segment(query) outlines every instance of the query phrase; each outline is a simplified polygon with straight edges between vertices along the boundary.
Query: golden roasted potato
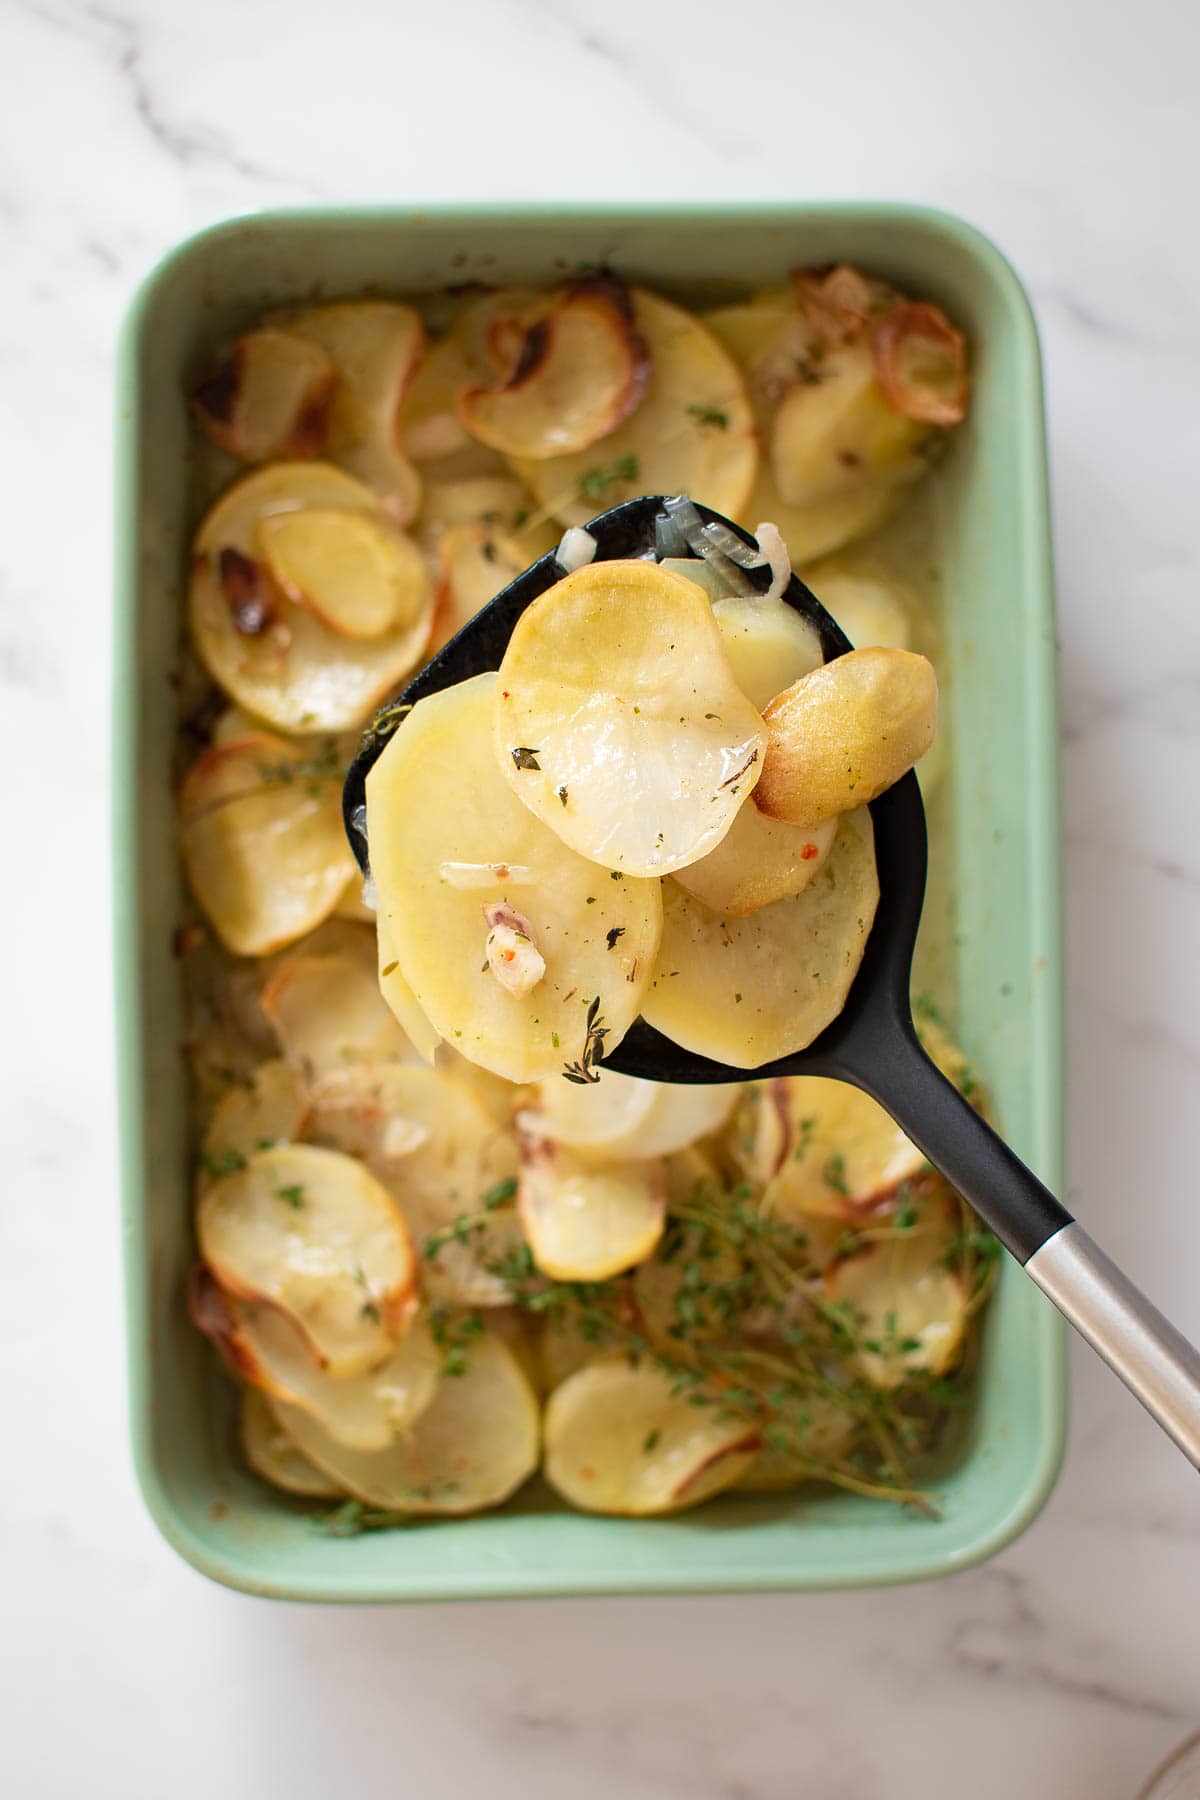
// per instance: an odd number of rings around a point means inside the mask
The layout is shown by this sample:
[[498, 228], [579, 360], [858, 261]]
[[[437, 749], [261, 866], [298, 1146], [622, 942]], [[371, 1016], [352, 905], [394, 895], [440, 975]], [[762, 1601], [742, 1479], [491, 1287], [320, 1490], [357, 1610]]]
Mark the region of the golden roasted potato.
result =
[[603, 1282], [644, 1260], [656, 1247], [665, 1225], [665, 1175], [661, 1159], [630, 1161], [607, 1160], [598, 1167], [568, 1147], [544, 1138], [525, 1137], [522, 1142], [517, 1205], [524, 1234], [539, 1270], [559, 1281]]
[[243, 335], [192, 390], [193, 414], [210, 439], [225, 451], [248, 462], [319, 455], [324, 447], [329, 415], [339, 378], [335, 364], [320, 348], [284, 331], [266, 328]]

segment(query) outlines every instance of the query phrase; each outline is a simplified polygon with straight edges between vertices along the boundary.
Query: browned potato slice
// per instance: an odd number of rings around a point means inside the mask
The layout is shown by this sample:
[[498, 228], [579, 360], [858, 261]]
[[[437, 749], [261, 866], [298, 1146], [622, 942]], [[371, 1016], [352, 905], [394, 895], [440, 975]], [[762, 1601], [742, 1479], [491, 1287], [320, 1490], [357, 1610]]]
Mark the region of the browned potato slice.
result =
[[437, 649], [458, 632], [476, 613], [528, 566], [531, 559], [521, 545], [507, 535], [482, 523], [452, 528], [443, 537], [439, 551], [436, 606], [432, 649]]
[[403, 526], [415, 516], [420, 503], [420, 480], [398, 443], [398, 424], [403, 398], [419, 366], [424, 346], [424, 329], [418, 314], [410, 307], [392, 302], [355, 300], [305, 309], [286, 321], [286, 330], [316, 345], [330, 357], [340, 376], [328, 417], [326, 451], [332, 460], [375, 490], [388, 512]]
[[834, 1263], [824, 1279], [828, 1299], [846, 1309], [857, 1337], [855, 1359], [867, 1382], [884, 1389], [896, 1388], [912, 1373], [942, 1374], [954, 1365], [960, 1356], [967, 1317], [967, 1293], [961, 1272], [953, 1263], [953, 1251], [958, 1237], [959, 1202], [948, 1194], [940, 1205], [926, 1209], [916, 1223], [883, 1239], [868, 1241]]
[[585, 1160], [568, 1148], [545, 1139], [525, 1138], [522, 1147], [517, 1210], [537, 1267], [554, 1279], [568, 1281], [605, 1281], [644, 1260], [656, 1247], [665, 1225], [665, 1175], [661, 1160], [607, 1161], [601, 1166]]
[[200, 1198], [195, 1221], [201, 1254], [223, 1288], [241, 1299], [269, 1302], [287, 1313], [307, 1336], [318, 1363], [333, 1376], [356, 1375], [387, 1357], [410, 1322], [418, 1263], [403, 1216], [383, 1186], [351, 1157], [310, 1145], [288, 1145], [260, 1152], [248, 1159], [245, 1167], [213, 1183]]
[[501, 662], [495, 728], [498, 762], [517, 798], [566, 844], [596, 863], [640, 876], [663, 875], [701, 857], [723, 838], [757, 778], [763, 736], [760, 715], [735, 684], [708, 598], [700, 588], [650, 562], [590, 563], [557, 583], [525, 610], [516, 624]]
[[262, 1007], [278, 1038], [281, 1054], [309, 1090], [324, 1077], [357, 1063], [413, 1059], [413, 1048], [382, 996], [373, 969], [347, 954], [301, 955], [288, 958], [277, 965], [262, 991]]
[[371, 641], [415, 624], [427, 610], [429, 581], [425, 562], [413, 541], [381, 518], [344, 511], [313, 508], [266, 517], [259, 526], [259, 541], [269, 574], [293, 603], [307, 606], [328, 630], [348, 638]]
[[335, 1498], [343, 1491], [300, 1451], [288, 1435], [274, 1411], [268, 1397], [256, 1388], [247, 1387], [243, 1390], [240, 1417], [240, 1439], [243, 1456], [253, 1472], [270, 1485], [288, 1493], [315, 1498]]
[[256, 1069], [248, 1085], [232, 1087], [217, 1104], [203, 1136], [200, 1182], [237, 1170], [257, 1151], [298, 1139], [308, 1112], [308, 1102], [292, 1069], [284, 1061], [272, 1060]]
[[[590, 1057], [596, 1026], [610, 1034], [600, 1041], [610, 1050], [636, 1018], [657, 948], [661, 914], [659, 883], [612, 878], [570, 849], [513, 796], [498, 765], [492, 736], [496, 676], [489, 673], [418, 702], [367, 777], [367, 803], [372, 863], [383, 919], [402, 975], [435, 1029], [454, 1049], [509, 1080], [535, 1080]], [[525, 914], [547, 972], [532, 990], [521, 995], [504, 987], [484, 962], [489, 926], [482, 908], [495, 902]], [[460, 863], [523, 868], [529, 875], [510, 885], [498, 872], [492, 889], [459, 888], [443, 876], [443, 865]]]
[[499, 1504], [519, 1488], [537, 1468], [540, 1435], [537, 1396], [513, 1351], [490, 1332], [470, 1343], [463, 1374], [442, 1379], [432, 1400], [408, 1434], [380, 1452], [355, 1452], [338, 1443], [310, 1414], [282, 1405], [279, 1417], [304, 1454], [346, 1490], [372, 1506], [421, 1514], [461, 1515]]
[[458, 412], [459, 394], [507, 373], [507, 359], [498, 353], [497, 326], [512, 327], [519, 335], [521, 319], [545, 301], [535, 290], [508, 288], [485, 294], [467, 303], [454, 320], [445, 336], [429, 349], [404, 399], [400, 417], [400, 433], [405, 452], [431, 475], [452, 467], [456, 476], [485, 475], [505, 468], [499, 454], [472, 438]]
[[354, 867], [341, 822], [340, 784], [327, 776], [316, 776], [304, 751], [264, 732], [205, 751], [190, 770], [182, 786], [179, 801], [183, 857], [192, 892], [223, 941], [236, 955], [261, 956], [283, 947], [321, 923], [334, 909]]
[[541, 460], [515, 458], [515, 468], [539, 501], [566, 525], [583, 524], [601, 510], [639, 494], [686, 492], [721, 512], [737, 516], [748, 497], [758, 456], [754, 424], [743, 381], [724, 348], [699, 320], [681, 308], [642, 289], [633, 290], [635, 328], [646, 343], [652, 369], [642, 400], [633, 413], [598, 443], [585, 450]]
[[797, 826], [771, 819], [759, 810], [752, 796], [719, 845], [698, 861], [674, 872], [680, 886], [716, 911], [738, 917], [747, 916], [762, 907], [803, 892], [824, 863], [836, 837], [837, 819], [831, 818], [814, 827]]
[[597, 277], [576, 282], [527, 325], [512, 348], [513, 361], [504, 381], [496, 386], [467, 388], [459, 397], [459, 414], [473, 437], [511, 456], [542, 459], [584, 449], [615, 429], [639, 404], [649, 375], [648, 351], [634, 324], [629, 291], [612, 277]]
[[834, 846], [820, 871], [801, 894], [768, 905], [741, 919], [717, 913], [685, 892], [673, 879], [664, 884], [664, 929], [659, 961], [642, 1010], [648, 1022], [686, 1049], [747, 1070], [805, 1048], [839, 1013], [860, 964], [879, 898], [870, 814], [862, 808], [840, 819]]
[[754, 796], [760, 810], [769, 817], [808, 827], [872, 800], [900, 779], [929, 748], [937, 729], [937, 681], [928, 659], [910, 652], [877, 647], [850, 652], [811, 672], [771, 702], [764, 712], [769, 738], [764, 767]]
[[318, 455], [323, 450], [328, 419], [338, 381], [336, 365], [320, 348], [286, 332], [267, 328], [244, 335], [192, 391], [193, 414], [210, 439], [227, 452], [249, 462]]
[[760, 1445], [759, 1433], [744, 1419], [732, 1417], [721, 1406], [692, 1406], [688, 1395], [676, 1393], [668, 1376], [651, 1363], [596, 1362], [567, 1378], [550, 1394], [545, 1413], [545, 1477], [570, 1504], [587, 1511], [635, 1517], [669, 1514], [694, 1506], [731, 1486], [749, 1468]]
[[904, 417], [942, 427], [952, 427], [966, 416], [969, 392], [965, 338], [953, 328], [941, 310], [927, 303], [908, 302], [896, 305], [876, 329], [872, 343], [877, 378], [888, 404]]
[[189, 601], [190, 630], [199, 656], [217, 683], [246, 710], [284, 730], [306, 732], [353, 730], [416, 663], [427, 645], [433, 612], [432, 581], [425, 580], [416, 614], [368, 641], [329, 629], [309, 606], [291, 602], [261, 559], [260, 528], [278, 516], [312, 510], [345, 512], [357, 518], [378, 519], [378, 498], [371, 490], [325, 462], [274, 464], [244, 477], [221, 497], [202, 523], [195, 542]]

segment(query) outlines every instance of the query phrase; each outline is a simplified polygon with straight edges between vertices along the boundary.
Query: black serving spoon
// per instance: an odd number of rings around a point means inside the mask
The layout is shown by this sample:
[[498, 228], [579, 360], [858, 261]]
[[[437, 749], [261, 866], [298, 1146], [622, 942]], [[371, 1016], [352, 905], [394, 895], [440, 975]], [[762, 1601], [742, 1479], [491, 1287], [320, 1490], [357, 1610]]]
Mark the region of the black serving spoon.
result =
[[[1140, 1400], [1196, 1467], [1200, 1467], [1200, 1354], [1143, 1296], [939, 1070], [919, 1044], [909, 1006], [911, 963], [924, 895], [928, 851], [924, 812], [917, 778], [911, 772], [871, 805], [881, 898], [864, 957], [841, 1014], [804, 1050], [753, 1070], [734, 1068], [688, 1052], [639, 1019], [602, 1065], [644, 1079], [684, 1083], [719, 1083], [781, 1075], [823, 1075], [852, 1083], [879, 1102]], [[368, 873], [365, 776], [416, 700], [499, 666], [514, 625], [524, 609], [565, 575], [555, 552], [542, 557], [491, 601], [446, 645], [368, 728], [345, 782], [343, 805], [349, 841], [363, 873]], [[655, 559], [673, 535], [680, 502], [649, 496], [626, 502], [595, 518], [586, 529], [595, 543], [594, 560]], [[793, 575], [783, 597], [817, 630], [827, 660], [851, 649], [848, 639], [812, 593]], [[698, 504], [686, 507], [690, 520], [734, 535], [724, 545], [758, 551], [754, 539], [720, 515]], [[737, 555], [742, 579], [760, 593], [771, 583], [769, 566], [745, 567]], [[668, 553], [697, 553], [676, 540]]]

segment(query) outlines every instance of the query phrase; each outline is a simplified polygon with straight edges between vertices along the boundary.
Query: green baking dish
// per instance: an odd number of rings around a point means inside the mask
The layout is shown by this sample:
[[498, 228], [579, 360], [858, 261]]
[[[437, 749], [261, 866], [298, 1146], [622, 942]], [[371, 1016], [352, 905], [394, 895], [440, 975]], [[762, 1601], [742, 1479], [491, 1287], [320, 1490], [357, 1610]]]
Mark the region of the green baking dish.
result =
[[119, 369], [114, 761], [116, 996], [132, 1432], [138, 1475], [152, 1516], [179, 1553], [215, 1580], [255, 1594], [313, 1600], [384, 1601], [574, 1594], [804, 1589], [891, 1583], [953, 1572], [994, 1553], [1032, 1521], [1054, 1484], [1065, 1434], [1065, 1354], [1062, 1322], [1015, 1265], [1007, 1262], [985, 1326], [976, 1403], [937, 1475], [943, 1516], [934, 1522], [842, 1493], [727, 1500], [675, 1519], [649, 1522], [582, 1516], [524, 1496], [495, 1515], [337, 1540], [241, 1470], [232, 1451], [229, 1386], [183, 1315], [180, 1286], [190, 1255], [185, 1086], [177, 973], [171, 942], [180, 896], [170, 775], [176, 654], [189, 529], [188, 424], [182, 382], [199, 349], [268, 306], [306, 296], [431, 290], [458, 283], [553, 279], [565, 268], [600, 264], [685, 294], [765, 284], [796, 264], [849, 259], [945, 304], [973, 342], [975, 402], [935, 483], [954, 759], [936, 853], [954, 912], [945, 958], [957, 999], [957, 1034], [984, 1074], [1008, 1138], [1053, 1190], [1062, 1191], [1062, 994], [1056, 658], [1040, 357], [1030, 306], [1013, 271], [986, 238], [948, 215], [893, 204], [816, 205], [502, 206], [315, 211], [251, 216], [214, 227], [175, 249], [145, 281], [126, 319]]

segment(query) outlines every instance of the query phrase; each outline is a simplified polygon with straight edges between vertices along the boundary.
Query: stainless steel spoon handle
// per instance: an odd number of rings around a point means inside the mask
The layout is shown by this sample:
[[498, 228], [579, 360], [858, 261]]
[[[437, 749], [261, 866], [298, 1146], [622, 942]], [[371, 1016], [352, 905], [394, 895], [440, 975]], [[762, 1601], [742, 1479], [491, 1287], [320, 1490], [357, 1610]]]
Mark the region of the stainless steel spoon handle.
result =
[[1063, 1227], [1026, 1261], [1026, 1271], [1146, 1408], [1196, 1468], [1200, 1468], [1200, 1354], [1094, 1242], [1077, 1221]]

